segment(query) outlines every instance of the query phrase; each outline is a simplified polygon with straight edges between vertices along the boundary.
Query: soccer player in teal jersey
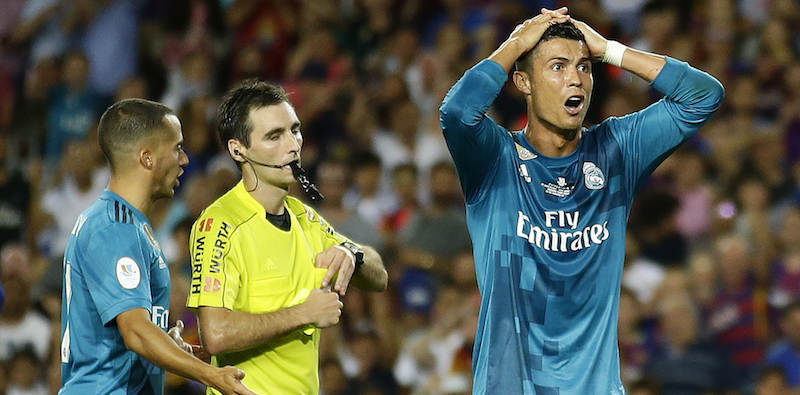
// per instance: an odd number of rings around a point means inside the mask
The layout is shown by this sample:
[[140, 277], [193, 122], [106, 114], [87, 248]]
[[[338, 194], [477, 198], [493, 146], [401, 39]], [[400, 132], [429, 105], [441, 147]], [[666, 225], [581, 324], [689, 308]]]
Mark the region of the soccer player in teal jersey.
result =
[[[468, 225], [473, 240], [478, 284], [483, 298], [473, 359], [474, 394], [578, 395], [625, 394], [620, 378], [617, 338], [618, 305], [625, 247], [626, 224], [634, 194], [654, 168], [712, 117], [723, 97], [723, 86], [711, 76], [677, 60], [628, 48], [617, 42], [608, 41], [584, 23], [571, 19], [564, 8], [554, 11], [547, 10], [518, 26], [492, 55], [467, 71], [448, 93], [440, 109], [443, 132], [455, 162], [467, 202]], [[644, 110], [622, 117], [613, 117], [587, 129], [582, 126], [593, 91], [592, 61], [603, 60], [639, 76], [666, 96]], [[517, 63], [512, 80], [525, 97], [529, 123], [523, 131], [510, 132], [485, 115]]]
[[170, 289], [169, 269], [146, 216], [156, 200], [172, 196], [188, 159], [182, 148], [183, 139], [178, 119], [169, 108], [157, 103], [139, 99], [128, 99], [111, 106], [101, 118], [98, 129], [100, 145], [111, 167], [112, 177], [108, 188], [95, 204], [81, 214], [72, 230], [64, 259], [61, 360], [63, 385], [59, 395], [101, 395], [164, 394], [164, 369], [218, 388], [227, 394], [253, 394], [241, 382], [245, 372], [233, 367], [213, 367], [190, 354], [179, 335], [168, 336]]

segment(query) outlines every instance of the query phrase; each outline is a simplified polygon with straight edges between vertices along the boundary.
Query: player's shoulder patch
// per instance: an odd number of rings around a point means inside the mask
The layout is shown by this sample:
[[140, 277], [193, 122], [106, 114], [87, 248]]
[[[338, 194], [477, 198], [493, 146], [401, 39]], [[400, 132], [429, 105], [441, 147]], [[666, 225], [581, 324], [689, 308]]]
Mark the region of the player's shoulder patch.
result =
[[137, 262], [133, 259], [129, 257], [121, 257], [116, 263], [116, 276], [119, 283], [124, 289], [132, 289], [137, 288], [141, 280], [141, 271]]

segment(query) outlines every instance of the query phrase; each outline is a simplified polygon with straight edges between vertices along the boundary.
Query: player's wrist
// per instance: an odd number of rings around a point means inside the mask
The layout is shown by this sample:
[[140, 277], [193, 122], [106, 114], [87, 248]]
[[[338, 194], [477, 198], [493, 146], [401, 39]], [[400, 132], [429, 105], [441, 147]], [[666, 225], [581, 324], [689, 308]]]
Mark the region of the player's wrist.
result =
[[623, 57], [628, 47], [621, 43], [617, 41], [613, 40], [606, 40], [606, 48], [603, 54], [602, 58], [602, 62], [618, 67], [621, 67]]
[[519, 37], [513, 37], [508, 39], [505, 43], [505, 49], [514, 55], [515, 58], [518, 58], [523, 55], [532, 47], [525, 43], [523, 39]]
[[212, 387], [217, 388], [218, 383], [214, 381], [215, 376], [221, 372], [221, 368], [209, 364], [203, 363], [198, 369], [194, 370], [196, 376], [194, 379], [199, 382], [208, 387]]

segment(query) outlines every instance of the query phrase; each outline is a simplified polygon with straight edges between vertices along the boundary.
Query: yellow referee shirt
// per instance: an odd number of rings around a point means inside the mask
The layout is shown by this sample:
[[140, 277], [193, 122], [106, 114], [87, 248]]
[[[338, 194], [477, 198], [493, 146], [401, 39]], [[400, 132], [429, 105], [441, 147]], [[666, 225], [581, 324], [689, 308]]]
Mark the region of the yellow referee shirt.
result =
[[[193, 226], [190, 239], [193, 262], [191, 289], [186, 306], [193, 308], [204, 306], [221, 307], [254, 314], [271, 312], [303, 302], [313, 288], [318, 288], [327, 270], [315, 268], [314, 259], [319, 252], [349, 240], [336, 232], [315, 210], [293, 197], [287, 197], [284, 205], [290, 214], [291, 226], [289, 231], [281, 230], [267, 220], [265, 209], [246, 191], [242, 181], [204, 210]], [[233, 365], [247, 372], [243, 382], [252, 390], [260, 394], [319, 394], [318, 366], [319, 330], [309, 326], [252, 349], [221, 354], [212, 358], [212, 364], [218, 366]], [[219, 394], [209, 388], [207, 394]]]

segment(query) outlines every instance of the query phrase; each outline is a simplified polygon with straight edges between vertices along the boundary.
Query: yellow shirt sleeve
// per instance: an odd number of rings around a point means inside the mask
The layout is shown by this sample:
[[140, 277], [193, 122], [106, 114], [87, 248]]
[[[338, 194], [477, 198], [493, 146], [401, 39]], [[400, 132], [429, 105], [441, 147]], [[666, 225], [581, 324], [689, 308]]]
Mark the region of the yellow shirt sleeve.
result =
[[197, 220], [193, 226], [189, 242], [192, 259], [192, 273], [190, 293], [187, 302], [187, 307], [194, 308], [203, 306], [233, 308], [240, 286], [241, 263], [235, 248], [232, 244], [230, 239], [234, 230], [233, 221], [223, 210], [207, 210]]
[[320, 252], [325, 250], [333, 246], [339, 245], [346, 241], [352, 242], [357, 244], [345, 236], [335, 230], [332, 225], [319, 214], [316, 210], [309, 206], [302, 204], [302, 208], [305, 212], [297, 217], [304, 217], [304, 221], [301, 221], [308, 235], [313, 238]]

